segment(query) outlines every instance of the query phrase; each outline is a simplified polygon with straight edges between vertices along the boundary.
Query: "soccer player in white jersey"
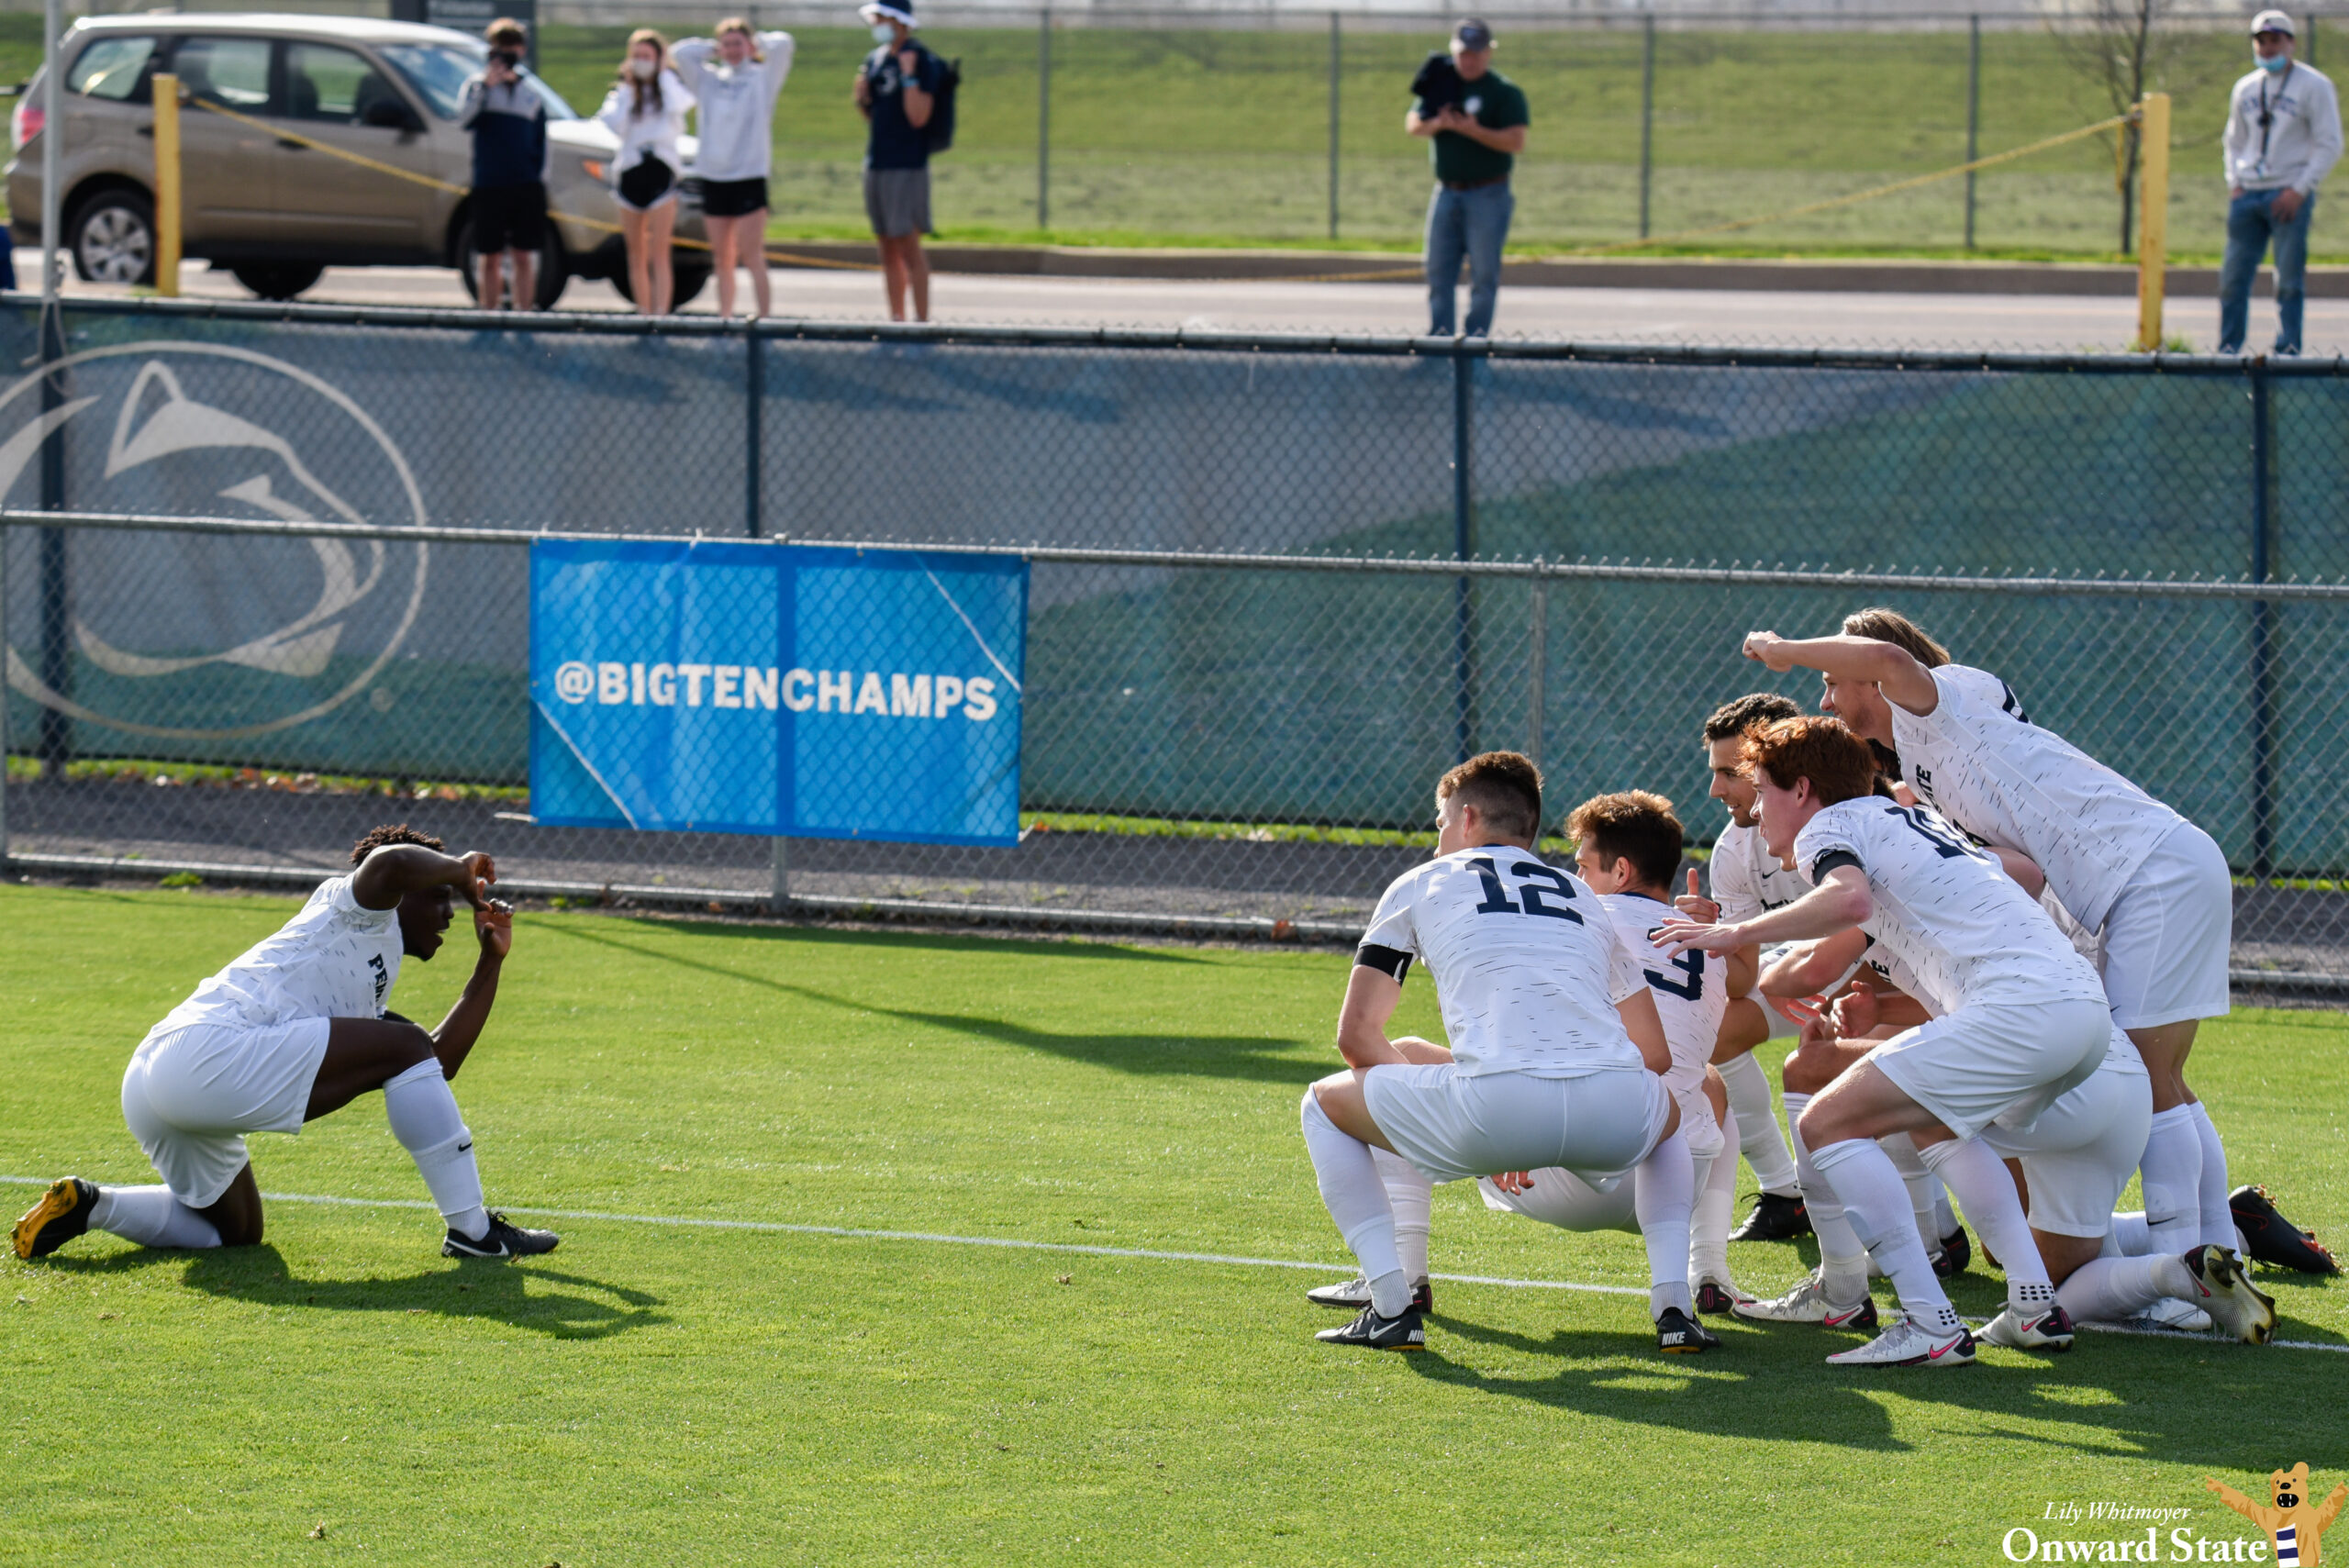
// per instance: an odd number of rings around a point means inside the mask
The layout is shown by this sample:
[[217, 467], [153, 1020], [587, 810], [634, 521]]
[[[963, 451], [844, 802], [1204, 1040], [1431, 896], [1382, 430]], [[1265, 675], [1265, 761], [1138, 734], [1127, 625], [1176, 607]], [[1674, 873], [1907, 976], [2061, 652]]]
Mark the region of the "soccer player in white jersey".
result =
[[[1338, 1047], [1349, 1068], [1315, 1084], [1301, 1102], [1302, 1130], [1324, 1203], [1369, 1284], [1372, 1301], [1350, 1325], [1317, 1336], [1327, 1341], [1385, 1350], [1424, 1350], [1426, 1333], [1395, 1243], [1395, 1216], [1371, 1151], [1384, 1147], [1440, 1182], [1561, 1166], [1607, 1184], [1629, 1173], [1649, 1257], [1659, 1349], [1684, 1353], [1720, 1343], [1695, 1320], [1687, 1281], [1694, 1173], [1675, 1101], [1664, 1084], [1671, 1052], [1642, 970], [1586, 884], [1540, 861], [1532, 848], [1542, 817], [1540, 772], [1517, 753], [1486, 752], [1448, 772], [1438, 784], [1436, 858], [1399, 876], [1384, 894], [1359, 948], [1339, 1021]], [[1386, 1034], [1412, 960], [1423, 960], [1435, 984], [1450, 1047]]]
[[[250, 1246], [262, 1240], [264, 1209], [244, 1140], [253, 1131], [297, 1133], [303, 1126], [380, 1088], [393, 1135], [410, 1154], [448, 1228], [442, 1251], [451, 1257], [504, 1258], [552, 1251], [555, 1234], [518, 1228], [485, 1209], [472, 1140], [449, 1085], [485, 1027], [511, 939], [511, 909], [487, 896], [495, 869], [488, 854], [445, 855], [440, 841], [401, 826], [374, 828], [353, 847], [353, 873], [323, 882], [292, 921], [203, 983], [140, 1041], [122, 1081], [125, 1121], [164, 1182], [157, 1186], [100, 1186], [73, 1176], [56, 1181], [13, 1229], [16, 1253], [26, 1260], [44, 1255], [94, 1228], [152, 1248]], [[478, 947], [476, 966], [460, 999], [434, 1032], [385, 1011], [404, 955], [429, 962], [440, 947], [459, 895], [472, 906]]]
[[1746, 653], [1776, 671], [1804, 665], [1825, 675], [1826, 704], [1860, 735], [1898, 753], [1904, 777], [1920, 796], [1978, 841], [2021, 851], [2041, 868], [2064, 906], [2102, 941], [2101, 974], [2114, 1017], [2138, 1048], [2150, 1073], [2154, 1114], [2142, 1168], [2147, 1206], [2165, 1251], [2194, 1242], [2231, 1247], [2234, 1237], [2223, 1147], [2210, 1117], [2183, 1077], [2199, 1020], [2227, 1013], [2232, 889], [2225, 857], [2209, 835], [2121, 775], [2029, 719], [2023, 701], [1996, 674], [1952, 663], [1948, 651], [1898, 612], [1869, 608], [1844, 618], [1842, 635], [1792, 642], [1763, 631], [1747, 639]]
[[1746, 943], [1809, 940], [1857, 925], [1954, 1006], [1943, 1016], [1882, 1043], [1811, 1102], [1798, 1122], [1814, 1166], [1898, 1292], [1904, 1316], [1869, 1344], [1828, 1358], [1840, 1364], [1948, 1366], [1971, 1362], [1975, 1344], [1931, 1268], [1900, 1173], [1876, 1140], [1908, 1131], [2007, 1269], [2009, 1302], [2027, 1336], [2053, 1344], [2071, 1332], [2039, 1258], [2009, 1173], [1975, 1135], [1997, 1117], [2025, 1129], [2046, 1106], [2087, 1079], [2102, 1060], [2111, 1027], [2096, 973], [1998, 864], [1924, 812], [1874, 795], [1876, 769], [1869, 748], [1836, 719], [1807, 717], [1780, 721], [1748, 736], [1744, 750], [1759, 789], [1761, 823], [1772, 850], [1791, 856], [1814, 890], [1789, 906], [1733, 926], [1667, 923], [1657, 939], [1666, 948], [1731, 951]]
[[[1736, 1240], [1792, 1240], [1811, 1231], [1793, 1159], [1779, 1127], [1768, 1077], [1752, 1051], [1761, 1040], [1793, 1031], [1789, 1020], [1763, 1006], [1753, 991], [1761, 961], [1758, 944], [1729, 957], [1727, 977], [1737, 1002], [1730, 1037], [1712, 1059], [1727, 1088], [1742, 1156], [1753, 1170], [1761, 1192], [1754, 1208], [1731, 1237]], [[1809, 889], [1796, 873], [1769, 853], [1754, 819], [1755, 793], [1739, 758], [1743, 737], [1750, 728], [1799, 715], [1798, 705], [1777, 694], [1754, 693], [1723, 705], [1707, 718], [1702, 732], [1711, 780], [1709, 794], [1727, 808], [1731, 821], [1717, 839], [1708, 866], [1710, 914], [1700, 913], [1694, 898], [1678, 901], [1684, 912], [1734, 924], [1792, 902]]]

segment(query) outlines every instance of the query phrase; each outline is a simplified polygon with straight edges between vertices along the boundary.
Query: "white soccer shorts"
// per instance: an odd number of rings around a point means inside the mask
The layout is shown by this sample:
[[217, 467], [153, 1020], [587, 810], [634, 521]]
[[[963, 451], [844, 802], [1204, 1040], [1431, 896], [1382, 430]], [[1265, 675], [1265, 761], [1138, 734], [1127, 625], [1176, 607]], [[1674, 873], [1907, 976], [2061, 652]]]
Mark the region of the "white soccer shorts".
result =
[[1564, 1078], [1514, 1072], [1468, 1075], [1447, 1063], [1385, 1065], [1364, 1073], [1364, 1096], [1370, 1114], [1395, 1151], [1439, 1183], [1555, 1165], [1604, 1179], [1636, 1165], [1659, 1140], [1673, 1101], [1661, 1078], [1642, 1068], [1608, 1069]]
[[2114, 1018], [2125, 1030], [2222, 1016], [2230, 1011], [2229, 972], [2233, 893], [2232, 875], [2222, 852], [2208, 833], [2189, 822], [2176, 827], [2160, 840], [2111, 905], [2102, 933], [2102, 975]]
[[199, 1210], [218, 1201], [249, 1159], [244, 1134], [259, 1131], [298, 1133], [328, 1042], [330, 1020], [320, 1017], [262, 1029], [196, 1024], [150, 1036], [138, 1047], [123, 1078], [122, 1107], [129, 1129], [175, 1198]]
[[[1520, 1194], [1503, 1193], [1488, 1176], [1479, 1180], [1479, 1191], [1487, 1207], [1497, 1211], [1516, 1213], [1572, 1231], [1616, 1229], [1638, 1232], [1632, 1180], [1620, 1174], [1605, 1178], [1606, 1187], [1598, 1187], [1573, 1172], [1557, 1166], [1528, 1170], [1533, 1185]], [[1680, 1130], [1700, 1169], [1707, 1158], [1737, 1158], [1736, 1150], [1728, 1148], [1724, 1135], [1701, 1086], [1670, 1091], [1681, 1110]]]
[[2105, 1236], [2120, 1196], [2138, 1167], [2148, 1137], [2152, 1110], [2150, 1079], [2143, 1073], [2100, 1071], [2043, 1110], [2027, 1132], [2017, 1132], [1994, 1123], [1982, 1129], [1982, 1140], [2001, 1158], [2021, 1160], [2030, 1194], [2029, 1223], [2035, 1230], [2086, 1239]]
[[1986, 1004], [1968, 1006], [1887, 1040], [1864, 1057], [1959, 1139], [1973, 1137], [1995, 1118], [2025, 1131], [2048, 1106], [2095, 1073], [2110, 1043], [2112, 1020], [2104, 1007], [2095, 1001], [2074, 999], [2033, 1005]]

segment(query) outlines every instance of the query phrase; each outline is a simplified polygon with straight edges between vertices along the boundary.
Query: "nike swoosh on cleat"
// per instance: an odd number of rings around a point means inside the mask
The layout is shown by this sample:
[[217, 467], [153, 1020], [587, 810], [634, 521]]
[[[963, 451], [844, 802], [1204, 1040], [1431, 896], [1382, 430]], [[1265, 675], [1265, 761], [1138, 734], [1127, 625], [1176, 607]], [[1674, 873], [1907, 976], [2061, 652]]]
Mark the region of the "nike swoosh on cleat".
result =
[[1949, 1344], [1928, 1351], [1926, 1360], [1938, 1360], [1945, 1353], [1956, 1348], [1957, 1341], [1953, 1341]]

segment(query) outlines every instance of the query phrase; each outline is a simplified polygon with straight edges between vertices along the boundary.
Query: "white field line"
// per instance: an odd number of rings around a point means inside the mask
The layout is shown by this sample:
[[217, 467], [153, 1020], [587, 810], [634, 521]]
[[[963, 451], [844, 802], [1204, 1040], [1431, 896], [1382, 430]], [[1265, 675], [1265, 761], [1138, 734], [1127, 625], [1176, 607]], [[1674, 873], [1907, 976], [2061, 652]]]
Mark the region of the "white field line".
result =
[[[1341, 1273], [1353, 1271], [1352, 1264], [1039, 1241], [1035, 1240], [764, 1221], [652, 1216], [611, 1212], [514, 1207], [500, 1212], [529, 1217], [585, 1221], [1009, 1249], [1046, 1252]], [[1432, 1273], [1430, 1278], [1447, 1283], [1646, 1297], [1645, 1287]], [[334, 1207], [429, 1211], [433, 1206], [423, 1200], [384, 1200], [318, 1195], [264, 1193], [266, 1201]], [[2084, 1323], [2081, 1327], [2124, 1335], [2226, 1343], [2220, 1336], [2182, 1334], [2172, 1330], [2134, 1329], [2115, 1324]], [[2349, 1344], [2272, 1340], [2277, 1348], [2349, 1353]], [[0, 1174], [0, 1184], [47, 1186], [51, 1179]]]

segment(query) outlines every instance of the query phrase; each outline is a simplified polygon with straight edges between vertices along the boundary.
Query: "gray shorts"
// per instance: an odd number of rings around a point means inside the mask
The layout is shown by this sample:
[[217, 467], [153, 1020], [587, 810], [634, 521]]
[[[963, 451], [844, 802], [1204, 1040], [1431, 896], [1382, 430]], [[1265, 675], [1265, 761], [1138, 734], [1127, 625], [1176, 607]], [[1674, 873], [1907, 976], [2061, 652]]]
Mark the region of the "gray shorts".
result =
[[918, 169], [866, 169], [863, 172], [863, 192], [865, 206], [872, 229], [878, 238], [895, 238], [933, 232], [930, 216], [930, 176], [927, 166]]

